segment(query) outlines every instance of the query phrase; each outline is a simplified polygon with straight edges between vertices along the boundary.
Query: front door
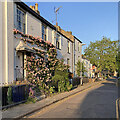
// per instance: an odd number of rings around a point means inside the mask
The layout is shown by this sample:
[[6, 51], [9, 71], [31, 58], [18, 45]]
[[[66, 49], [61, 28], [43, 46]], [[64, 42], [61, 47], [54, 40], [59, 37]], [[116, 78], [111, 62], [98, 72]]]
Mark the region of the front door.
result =
[[22, 81], [24, 77], [24, 69], [23, 71], [24, 65], [24, 53], [22, 52], [17, 52], [16, 59], [16, 80], [18, 80]]

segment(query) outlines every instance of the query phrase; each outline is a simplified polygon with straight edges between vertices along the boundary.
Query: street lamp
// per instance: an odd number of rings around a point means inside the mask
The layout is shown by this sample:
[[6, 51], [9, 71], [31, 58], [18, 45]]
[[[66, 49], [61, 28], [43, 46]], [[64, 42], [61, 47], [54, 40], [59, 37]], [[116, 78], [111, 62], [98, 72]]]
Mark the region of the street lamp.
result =
[[81, 79], [80, 83], [82, 86], [82, 61], [81, 64], [81, 69], [80, 73]]

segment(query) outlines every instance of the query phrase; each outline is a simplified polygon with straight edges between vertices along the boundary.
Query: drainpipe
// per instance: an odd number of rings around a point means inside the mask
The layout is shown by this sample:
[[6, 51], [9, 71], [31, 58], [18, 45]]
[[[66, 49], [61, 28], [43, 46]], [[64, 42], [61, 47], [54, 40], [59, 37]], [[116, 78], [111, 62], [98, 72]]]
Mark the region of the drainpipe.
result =
[[81, 68], [80, 77], [81, 75], [80, 79], [81, 77], [80, 84], [81, 86], [83, 83], [82, 72], [82, 61], [81, 63]]
[[[82, 73], [82, 64], [81, 66], [81, 86], [83, 84], [83, 80]], [[87, 44], [82, 44], [81, 49], [81, 55], [82, 53], [82, 46]], [[82, 63], [82, 55], [81, 57], [81, 65]]]
[[72, 72], [74, 72], [73, 69], [73, 64], [74, 66], [73, 59], [73, 42], [72, 44]]
[[75, 75], [75, 39], [74, 41], [74, 77]]

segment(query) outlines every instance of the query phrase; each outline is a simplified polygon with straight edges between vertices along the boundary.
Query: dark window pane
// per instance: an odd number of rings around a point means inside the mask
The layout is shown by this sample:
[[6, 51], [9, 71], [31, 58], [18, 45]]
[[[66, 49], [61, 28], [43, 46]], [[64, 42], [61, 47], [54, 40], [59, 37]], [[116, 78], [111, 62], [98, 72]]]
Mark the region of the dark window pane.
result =
[[44, 39], [44, 34], [42, 32], [42, 39]]
[[25, 13], [23, 13], [23, 11], [18, 8], [17, 9], [17, 22], [16, 20], [17, 24], [17, 29], [24, 33], [25, 33]]
[[45, 36], [45, 42], [46, 40], [46, 34]]

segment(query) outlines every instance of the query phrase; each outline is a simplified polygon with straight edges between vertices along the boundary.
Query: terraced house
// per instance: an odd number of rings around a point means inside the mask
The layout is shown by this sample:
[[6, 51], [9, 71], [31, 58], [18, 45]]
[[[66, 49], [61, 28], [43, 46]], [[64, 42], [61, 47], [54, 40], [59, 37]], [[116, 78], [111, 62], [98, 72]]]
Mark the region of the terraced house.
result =
[[[95, 76], [92, 72], [92, 65], [88, 59], [85, 58], [87, 57], [82, 57], [82, 61], [84, 65], [85, 69], [84, 76], [87, 77], [91, 77]], [[94, 70], [94, 72], [95, 72], [95, 71]]]
[[[27, 6], [25, 3], [21, 2], [1, 2], [0, 4], [0, 8], [1, 16], [0, 16], [2, 23], [1, 22], [2, 29], [0, 35], [2, 41], [0, 41], [0, 49], [2, 56], [0, 59], [0, 63], [2, 63], [1, 67], [2, 71], [1, 73], [2, 79], [1, 85], [5, 85], [13, 83], [13, 81], [20, 80], [24, 79], [26, 75], [26, 71], [25, 71], [24, 67], [26, 56], [28, 56], [33, 52], [35, 52], [32, 48], [38, 49], [44, 52], [46, 52], [46, 50], [41, 47], [34, 45], [30, 43], [30, 39], [25, 43], [23, 42], [25, 37], [27, 36], [31, 36], [38, 37], [45, 41], [45, 43], [52, 43], [57, 49], [57, 58], [61, 59], [62, 58], [64, 59], [64, 63], [70, 65], [70, 67], [69, 71], [75, 74], [73, 75], [76, 76], [75, 65], [79, 58], [81, 61], [81, 58], [82, 42], [69, 31], [65, 31], [58, 26], [53, 25], [41, 16], [39, 11], [38, 10], [38, 4], [35, 4], [35, 6]], [[15, 35], [13, 31], [13, 29], [14, 29], [18, 30], [20, 34]]]

